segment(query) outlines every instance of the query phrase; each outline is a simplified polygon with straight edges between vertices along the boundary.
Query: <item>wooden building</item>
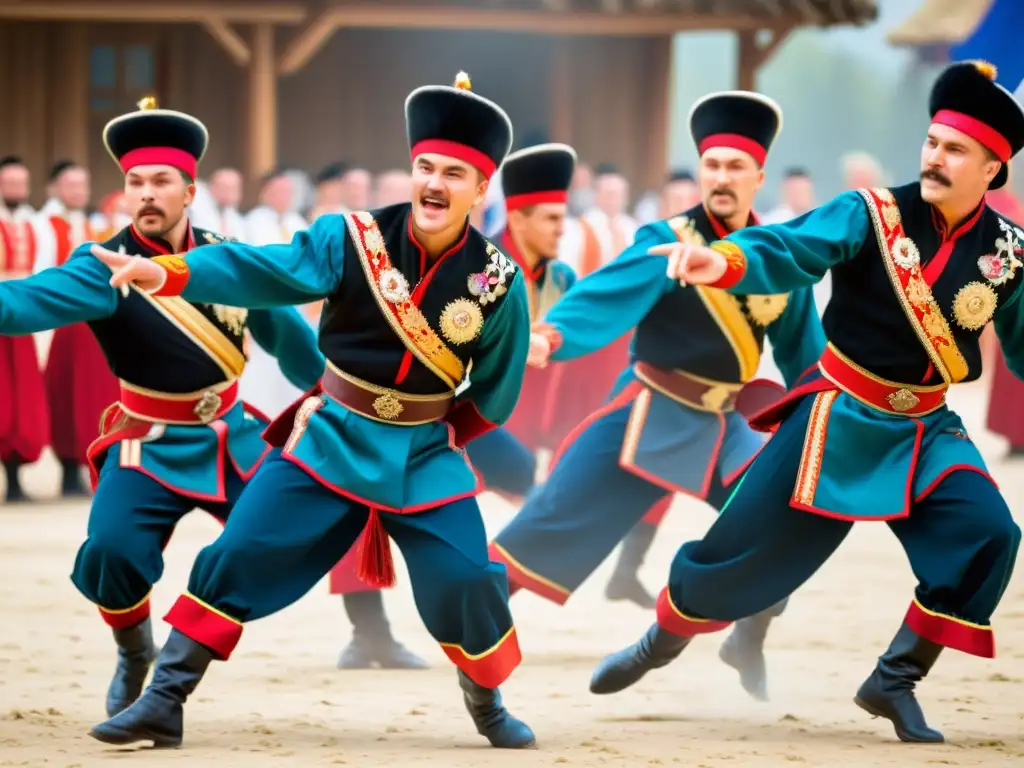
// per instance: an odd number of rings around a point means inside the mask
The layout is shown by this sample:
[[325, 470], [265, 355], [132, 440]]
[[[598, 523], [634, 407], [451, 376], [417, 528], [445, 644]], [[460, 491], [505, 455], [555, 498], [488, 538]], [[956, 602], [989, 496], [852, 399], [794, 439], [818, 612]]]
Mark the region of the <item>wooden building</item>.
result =
[[920, 6], [906, 19], [887, 33], [886, 39], [891, 45], [916, 48], [921, 59], [930, 62], [944, 62], [948, 60], [950, 47], [964, 42], [977, 28], [993, 5], [993, 0], [922, 0]]
[[[133, 0], [0, 0], [0, 88], [4, 117], [0, 124], [0, 153], [22, 154], [37, 180], [57, 157], [81, 159], [92, 167], [96, 194], [120, 186], [119, 172], [104, 152], [99, 136], [104, 123], [150, 93], [164, 106], [193, 113], [210, 127], [211, 143], [204, 169], [231, 164], [253, 177], [280, 163], [312, 170], [331, 160], [350, 157], [375, 171], [406, 163], [403, 99], [417, 85], [449, 82], [460, 68], [469, 71], [476, 91], [502, 104], [513, 119], [519, 144], [532, 139], [570, 142], [589, 160], [613, 162], [639, 183], [656, 184], [667, 167], [672, 35], [695, 30], [734, 30], [740, 37], [738, 87], [753, 88], [756, 71], [794, 27], [860, 23], [876, 18], [875, 0], [349, 0], [178, 0], [158, 4]], [[33, 192], [39, 203], [42, 183]]]

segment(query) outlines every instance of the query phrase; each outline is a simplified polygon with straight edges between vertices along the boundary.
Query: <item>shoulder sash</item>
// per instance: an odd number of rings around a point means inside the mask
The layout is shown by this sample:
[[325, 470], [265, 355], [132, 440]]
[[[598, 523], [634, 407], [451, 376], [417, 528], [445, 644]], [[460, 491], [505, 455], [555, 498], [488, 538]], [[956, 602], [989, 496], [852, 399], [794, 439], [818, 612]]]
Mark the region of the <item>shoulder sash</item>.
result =
[[382, 313], [405, 347], [424, 365], [453, 390], [464, 378], [465, 368], [458, 356], [446, 346], [411, 299], [407, 280], [392, 264], [378, 225], [368, 212], [344, 214], [348, 232], [363, 267], [368, 285]]
[[962, 381], [969, 373], [968, 365], [954, 339], [949, 325], [922, 274], [919, 251], [916, 245], [906, 234], [898, 204], [889, 189], [858, 189], [867, 205], [880, 252], [893, 288], [904, 312], [935, 368], [947, 384]]
[[[703, 286], [692, 286], [735, 353], [739, 368], [740, 380], [745, 382], [753, 378], [760, 364], [761, 348], [736, 296], [720, 289]], [[676, 216], [666, 222], [678, 240], [685, 244], [706, 245], [705, 239], [696, 229], [692, 220], [685, 216]]]

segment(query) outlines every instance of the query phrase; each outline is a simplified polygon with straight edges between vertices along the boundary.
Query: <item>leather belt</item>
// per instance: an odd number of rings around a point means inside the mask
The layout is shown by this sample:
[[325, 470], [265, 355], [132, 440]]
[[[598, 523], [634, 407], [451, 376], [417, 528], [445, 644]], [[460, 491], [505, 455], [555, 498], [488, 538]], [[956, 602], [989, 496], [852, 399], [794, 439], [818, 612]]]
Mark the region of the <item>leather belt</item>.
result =
[[736, 399], [743, 385], [739, 383], [720, 382], [700, 377], [678, 370], [661, 369], [644, 362], [636, 362], [633, 368], [634, 373], [640, 381], [667, 396], [690, 407], [700, 410], [717, 413], [729, 412], [735, 408]]
[[225, 415], [238, 401], [238, 381], [197, 392], [182, 394], [164, 393], [143, 389], [121, 380], [119, 400], [123, 410], [130, 415], [144, 421], [156, 423], [190, 425], [207, 424]]
[[413, 395], [370, 383], [343, 372], [329, 364], [320, 382], [323, 392], [348, 409], [372, 419], [387, 423], [409, 425], [428, 423], [444, 419], [450, 409], [454, 395], [453, 391], [438, 395]]
[[903, 384], [883, 379], [858, 365], [844, 355], [830, 343], [823, 353], [818, 365], [823, 375], [841, 390], [858, 400], [878, 410], [892, 414], [911, 416], [923, 415], [936, 410], [943, 405], [948, 386], [943, 384], [925, 387]]

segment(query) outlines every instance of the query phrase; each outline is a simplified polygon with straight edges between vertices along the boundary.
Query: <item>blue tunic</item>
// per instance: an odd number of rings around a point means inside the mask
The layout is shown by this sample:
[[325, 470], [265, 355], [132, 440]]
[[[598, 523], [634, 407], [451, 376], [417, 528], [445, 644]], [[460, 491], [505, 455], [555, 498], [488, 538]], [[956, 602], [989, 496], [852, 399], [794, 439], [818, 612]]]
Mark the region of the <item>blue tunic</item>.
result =
[[[756, 370], [765, 334], [771, 340], [776, 361], [788, 385], [816, 362], [825, 344], [811, 289], [805, 287], [787, 296], [749, 296], [737, 302], [722, 292], [704, 293], [666, 277], [667, 257], [648, 253], [653, 246], [678, 242], [681, 235], [711, 240], [720, 222], [713, 222], [701, 205], [681, 216], [647, 225], [638, 231], [635, 243], [614, 260], [578, 282], [548, 313], [545, 320], [562, 338], [552, 357], [553, 362], [573, 359], [598, 350], [636, 328], [631, 354], [634, 362], [645, 362], [662, 369], [676, 370], [715, 381], [742, 384], [750, 381]], [[763, 445], [765, 436], [750, 429], [744, 416], [734, 411], [725, 413], [697, 410], [649, 386], [634, 402], [621, 458], [621, 466], [667, 489], [706, 497], [715, 465], [726, 484], [739, 473]], [[637, 379], [630, 368], [620, 376], [612, 396]]]
[[[975, 378], [981, 373], [980, 334], [991, 317], [1011, 371], [1024, 376], [1024, 316], [1020, 262], [1024, 232], [982, 203], [965, 221], [950, 229], [921, 197], [918, 183], [880, 192], [897, 207], [907, 236], [918, 251], [925, 276], [944, 248], [949, 261], [939, 264], [928, 297], [947, 326], [944, 345], [925, 345], [901, 303], [900, 287], [891, 280], [875, 229], [886, 217], [873, 218], [865, 191], [844, 193], [822, 206], [787, 223], [745, 229], [727, 236], [746, 257], [746, 272], [732, 293], [791, 290], [810, 286], [832, 270], [833, 295], [822, 322], [831, 345], [871, 375], [896, 384], [936, 386]], [[792, 505], [809, 511], [850, 520], [890, 519], [909, 515], [912, 503], [925, 497], [953, 469], [969, 469], [987, 475], [987, 468], [958, 416], [945, 405], [926, 415], [911, 417], [879, 410], [834, 387], [816, 395], [819, 406], [811, 411], [804, 450], [805, 465], [813, 468], [812, 477], [794, 488]], [[992, 297], [975, 305], [965, 300], [970, 296]]]
[[[457, 395], [448, 420], [412, 426], [381, 422], [356, 413], [327, 396], [319, 394], [300, 417], [283, 454], [324, 485], [338, 493], [384, 511], [415, 512], [478, 493], [477, 479], [461, 448], [466, 439], [503, 423], [513, 410], [521, 386], [529, 344], [528, 302], [521, 271], [502, 261], [500, 267], [511, 271], [504, 294], [489, 303], [485, 320], [473, 345], [457, 345], [471, 351], [472, 383]], [[407, 348], [366, 291], [378, 291], [358, 268], [356, 249], [344, 217], [325, 214], [287, 244], [257, 247], [229, 241], [188, 254], [189, 279], [182, 296], [190, 301], [222, 303], [252, 308], [302, 304], [327, 298], [319, 333], [320, 348], [337, 368], [378, 386], [427, 394], [452, 390], [459, 382], [443, 381], [416, 360], [409, 366], [399, 365]], [[385, 248], [396, 269], [402, 271], [414, 295], [422, 284], [421, 306], [445, 307], [454, 300], [477, 302], [467, 280], [498, 263], [497, 251], [478, 234], [468, 230], [459, 245], [431, 266], [412, 238], [408, 204], [375, 211]], [[468, 412], [476, 422], [466, 433], [462, 415]], [[403, 369], [412, 371], [399, 385]]]
[[[221, 385], [231, 380], [206, 347], [177, 321], [171, 319], [153, 300], [133, 290], [126, 298], [109, 285], [110, 270], [90, 253], [90, 242], [80, 246], [66, 263], [28, 278], [0, 283], [0, 334], [21, 336], [79, 322], [88, 322], [116, 376], [128, 385], [167, 394], [190, 393]], [[171, 490], [196, 499], [225, 501], [224, 462], [229, 457], [244, 479], [252, 474], [268, 447], [260, 436], [267, 423], [259, 414], [247, 413], [240, 402], [218, 420], [202, 426], [153, 424], [147, 435], [122, 443], [122, 466], [141, 470]], [[256, 342], [279, 359], [283, 373], [297, 386], [307, 390], [316, 384], [324, 364], [311, 329], [294, 309], [272, 309], [250, 313], [237, 328], [248, 328]], [[115, 249], [123, 243], [129, 252], [153, 255], [128, 227], [105, 244]], [[217, 308], [203, 307], [200, 313], [226, 338], [236, 338], [239, 349], [242, 336], [216, 321]], [[198, 243], [219, 240], [219, 236], [196, 229]], [[102, 467], [104, 455], [90, 455], [91, 463]], [[108, 447], [116, 446], [116, 436]]]

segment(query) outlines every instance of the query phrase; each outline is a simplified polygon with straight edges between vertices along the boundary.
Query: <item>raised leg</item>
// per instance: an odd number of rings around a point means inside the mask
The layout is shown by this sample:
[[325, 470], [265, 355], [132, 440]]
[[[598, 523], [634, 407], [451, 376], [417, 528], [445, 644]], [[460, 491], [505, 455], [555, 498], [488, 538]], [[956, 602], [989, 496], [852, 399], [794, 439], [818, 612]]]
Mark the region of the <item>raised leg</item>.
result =
[[637, 643], [601, 661], [591, 680], [591, 692], [603, 694], [614, 693], [633, 685], [651, 670], [667, 665], [682, 652], [695, 635], [723, 630], [733, 621], [760, 613], [780, 602], [814, 574], [843, 540], [853, 524], [791, 509], [788, 503], [799, 464], [804, 432], [802, 420], [793, 425], [785, 422], [748, 471], [703, 539], [682, 545], [672, 563], [668, 587], [658, 596], [657, 621]]
[[190, 577], [189, 589], [172, 607], [166, 619], [174, 629], [156, 661], [152, 682], [133, 705], [91, 731], [93, 738], [116, 745], [152, 740], [156, 746], [177, 746], [182, 740], [184, 703], [202, 679], [212, 658], [227, 659], [241, 637], [243, 622], [265, 617], [291, 604], [307, 593], [348, 550], [366, 521], [367, 511], [330, 491], [285, 458], [269, 458], [240, 497], [218, 539], [199, 552]]
[[561, 454], [546, 482], [533, 491], [518, 514], [497, 536], [491, 546], [491, 558], [506, 565], [512, 583], [562, 605], [628, 534], [654, 503], [664, 496], [664, 490], [622, 469], [619, 465], [619, 454], [630, 410], [628, 405], [597, 420], [584, 430]]
[[77, 553], [71, 579], [82, 594], [98, 606], [100, 615], [111, 629], [118, 649], [116, 667], [107, 693], [106, 708], [108, 716], [113, 716], [127, 707], [141, 695], [147, 674], [156, 655], [152, 634], [149, 597], [152, 586], [159, 580], [163, 569], [162, 550], [181, 517], [191, 510], [193, 502], [167, 489], [151, 478], [133, 469], [119, 467], [117, 452], [112, 452], [103, 466], [87, 524], [87, 537]]
[[875, 669], [856, 693], [855, 702], [871, 714], [892, 720], [898, 738], [907, 742], [942, 742], [944, 735], [928, 726], [914, 692], [916, 686], [930, 671], [944, 646], [982, 657], [994, 657], [994, 641], [990, 621], [1012, 573], [1022, 534], [994, 483], [976, 471], [958, 470], [945, 477], [926, 497], [916, 500], [910, 517], [890, 522], [890, 527], [902, 543], [919, 582], [913, 602], [889, 649], [879, 659]]
[[508, 604], [507, 577], [503, 566], [489, 561], [485, 529], [475, 499], [466, 499], [413, 515], [388, 515], [384, 517], [385, 526], [400, 548], [407, 563], [418, 610], [428, 630], [459, 670], [459, 679], [465, 704], [479, 732], [495, 747], [513, 749], [532, 747], [535, 743], [534, 733], [526, 724], [512, 716], [504, 706], [498, 687], [520, 663], [521, 653]]

